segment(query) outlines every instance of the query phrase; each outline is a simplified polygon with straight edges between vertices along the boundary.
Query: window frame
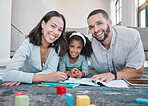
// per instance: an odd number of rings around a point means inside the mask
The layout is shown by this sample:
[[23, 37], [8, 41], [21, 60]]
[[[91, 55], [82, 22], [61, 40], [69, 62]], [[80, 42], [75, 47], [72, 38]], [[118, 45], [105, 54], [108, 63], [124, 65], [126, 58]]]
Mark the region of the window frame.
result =
[[145, 22], [145, 27], [148, 27], [148, 0], [146, 0], [140, 7], [139, 4], [139, 0], [138, 1], [138, 27], [142, 26], [141, 25], [140, 20], [140, 12], [145, 9], [145, 20], [146, 24]]
[[115, 5], [116, 19], [116, 25], [121, 25], [122, 19], [122, 3], [121, 5], [122, 1], [123, 0], [116, 0]]

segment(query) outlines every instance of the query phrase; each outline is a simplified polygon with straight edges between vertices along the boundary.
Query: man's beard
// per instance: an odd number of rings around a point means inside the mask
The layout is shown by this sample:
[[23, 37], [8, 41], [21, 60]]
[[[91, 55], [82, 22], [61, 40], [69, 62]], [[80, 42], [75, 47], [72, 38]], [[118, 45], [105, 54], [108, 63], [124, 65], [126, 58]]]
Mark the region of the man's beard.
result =
[[107, 25], [106, 34], [103, 30], [104, 34], [104, 38], [101, 40], [100, 40], [96, 37], [93, 36], [94, 38], [100, 42], [102, 42], [107, 38], [109, 33], [110, 33], [110, 29], [108, 23]]

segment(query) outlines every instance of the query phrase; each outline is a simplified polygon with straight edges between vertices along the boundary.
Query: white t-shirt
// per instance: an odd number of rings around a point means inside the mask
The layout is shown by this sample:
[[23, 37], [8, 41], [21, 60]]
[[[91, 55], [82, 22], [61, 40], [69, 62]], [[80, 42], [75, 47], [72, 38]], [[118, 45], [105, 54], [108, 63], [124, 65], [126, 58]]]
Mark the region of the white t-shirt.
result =
[[91, 56], [91, 67], [95, 69], [96, 71], [100, 73], [104, 73], [112, 71], [115, 68], [116, 71], [119, 71], [123, 69], [128, 67], [133, 68], [134, 68], [137, 70], [141, 68], [144, 65], [145, 57], [144, 51], [140, 35], [138, 31], [134, 29], [120, 26], [116, 27], [112, 27], [112, 30], [113, 34], [111, 42], [110, 47], [108, 50], [98, 41], [94, 38], [92, 38], [92, 44], [93, 52]]

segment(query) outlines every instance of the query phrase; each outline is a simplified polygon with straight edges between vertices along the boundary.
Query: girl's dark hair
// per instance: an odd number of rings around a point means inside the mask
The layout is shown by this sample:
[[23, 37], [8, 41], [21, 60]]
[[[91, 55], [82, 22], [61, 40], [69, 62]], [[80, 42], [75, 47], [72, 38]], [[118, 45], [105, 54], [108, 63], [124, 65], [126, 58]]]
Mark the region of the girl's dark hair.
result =
[[54, 47], [57, 54], [58, 52], [59, 56], [63, 56], [65, 54], [66, 50], [64, 35], [66, 23], [64, 16], [56, 11], [51, 11], [47, 13], [40, 21], [34, 29], [30, 32], [28, 36], [29, 38], [29, 42], [33, 44], [38, 46], [42, 45], [42, 29], [41, 24], [43, 20], [44, 20], [46, 24], [51, 18], [51, 17], [55, 17], [54, 16], [62, 18], [62, 19], [64, 23], [64, 25], [63, 30], [61, 35], [54, 43], [49, 45], [49, 47]]
[[[84, 47], [84, 42], [83, 38], [78, 35], [74, 35], [71, 37], [69, 36], [73, 34], [71, 33], [76, 33], [76, 31], [67, 31], [66, 33], [65, 31], [66, 42], [67, 40], [66, 44], [67, 42], [67, 48], [68, 48], [70, 42], [74, 40], [80, 41], [82, 43], [83, 47], [81, 53], [81, 55], [84, 55], [86, 57], [90, 57], [91, 53], [93, 52], [90, 40], [83, 34], [81, 33], [85, 38], [86, 39], [86, 43]], [[67, 53], [69, 50], [67, 49]], [[69, 39], [69, 37], [70, 37], [70, 38]]]

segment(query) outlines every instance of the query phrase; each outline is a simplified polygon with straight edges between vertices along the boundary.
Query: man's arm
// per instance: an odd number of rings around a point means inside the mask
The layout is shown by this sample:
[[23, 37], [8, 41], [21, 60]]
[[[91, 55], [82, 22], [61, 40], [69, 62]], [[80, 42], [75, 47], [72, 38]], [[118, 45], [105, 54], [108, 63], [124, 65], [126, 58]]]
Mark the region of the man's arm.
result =
[[[117, 72], [117, 78], [118, 80], [123, 79], [131, 79], [138, 78], [142, 77], [144, 70], [144, 66], [143, 66], [138, 70], [137, 70], [133, 68], [126, 68], [122, 70]], [[110, 72], [106, 73], [100, 74], [97, 75], [94, 75], [91, 79], [94, 81], [98, 80], [108, 82], [115, 79], [115, 76]]]
[[128, 79], [141, 78], [143, 74], [144, 70], [144, 66], [143, 66], [138, 70], [137, 70], [133, 68], [126, 68], [122, 70], [117, 72], [117, 79]]

